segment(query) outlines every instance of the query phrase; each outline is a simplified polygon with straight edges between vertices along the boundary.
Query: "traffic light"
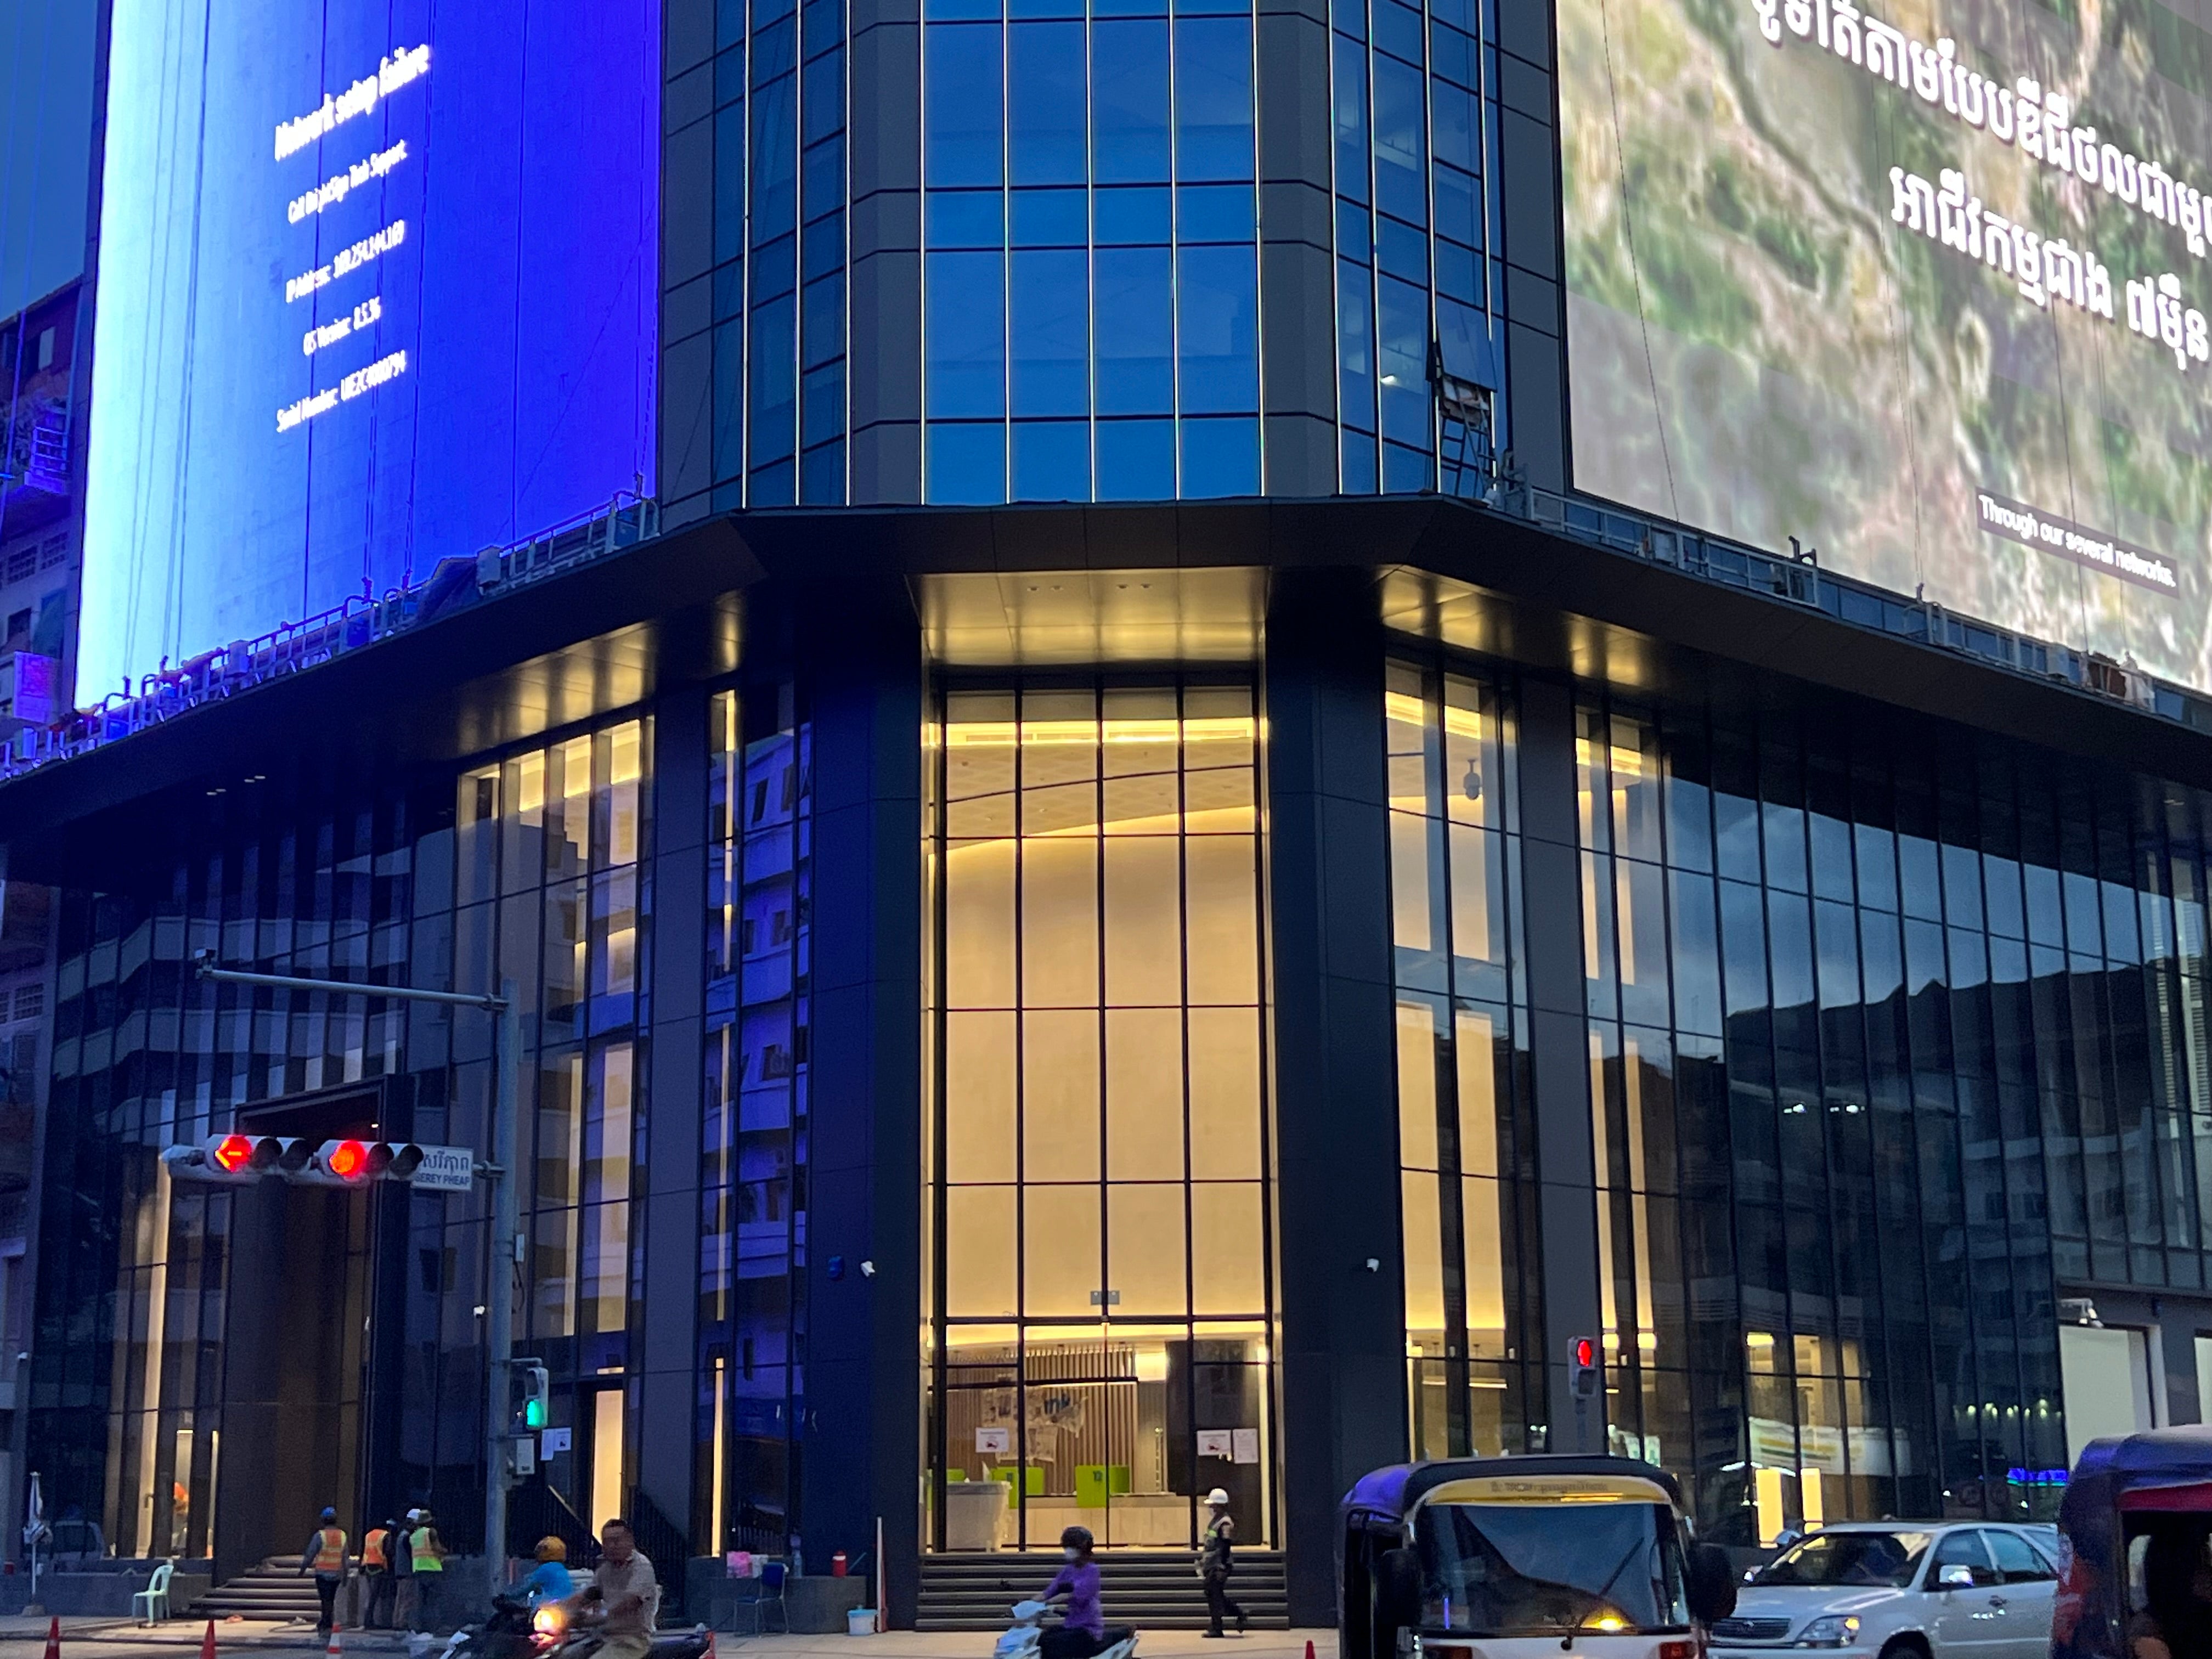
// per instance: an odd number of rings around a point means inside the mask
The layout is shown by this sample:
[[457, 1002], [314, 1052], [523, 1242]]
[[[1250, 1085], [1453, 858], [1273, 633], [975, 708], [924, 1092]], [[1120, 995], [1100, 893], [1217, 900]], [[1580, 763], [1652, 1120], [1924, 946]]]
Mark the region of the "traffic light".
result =
[[522, 1421], [525, 1428], [533, 1431], [545, 1428], [550, 1419], [550, 1375], [546, 1365], [533, 1362], [520, 1363], [522, 1387]]
[[[314, 1143], [304, 1138], [234, 1133], [210, 1137], [197, 1144], [172, 1146], [161, 1152], [161, 1162], [176, 1181], [244, 1185], [272, 1175], [292, 1182], [351, 1188], [382, 1181], [432, 1184], [442, 1190], [462, 1190], [473, 1180], [474, 1159], [469, 1150], [341, 1138]], [[423, 1171], [426, 1157], [434, 1153], [434, 1175]]]
[[210, 1137], [198, 1144], [170, 1146], [161, 1153], [161, 1162], [175, 1180], [216, 1184], [246, 1184], [258, 1182], [266, 1171], [254, 1162], [258, 1144], [253, 1137], [239, 1134]]
[[1589, 1400], [1598, 1395], [1602, 1382], [1599, 1346], [1595, 1340], [1589, 1337], [1576, 1337], [1571, 1345], [1571, 1393], [1576, 1400]]

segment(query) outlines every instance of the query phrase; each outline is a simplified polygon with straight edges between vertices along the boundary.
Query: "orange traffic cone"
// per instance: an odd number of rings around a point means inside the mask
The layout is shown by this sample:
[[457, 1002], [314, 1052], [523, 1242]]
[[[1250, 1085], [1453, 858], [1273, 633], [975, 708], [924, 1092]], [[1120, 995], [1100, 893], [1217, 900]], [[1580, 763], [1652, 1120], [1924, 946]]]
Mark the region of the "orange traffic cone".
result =
[[707, 1642], [702, 1659], [718, 1659], [718, 1653], [715, 1633], [710, 1627], [707, 1633]]
[[207, 1622], [200, 1650], [199, 1659], [216, 1659], [216, 1642], [214, 1620], [210, 1617]]
[[342, 1646], [338, 1627], [334, 1622], [331, 1630], [325, 1650], [326, 1659], [342, 1659]]
[[1306, 1643], [1306, 1648], [1305, 1659], [1316, 1659], [1314, 1639], [1309, 1638]]
[[60, 1632], [58, 1615], [51, 1617], [49, 1632], [46, 1645], [44, 1659], [60, 1659]]

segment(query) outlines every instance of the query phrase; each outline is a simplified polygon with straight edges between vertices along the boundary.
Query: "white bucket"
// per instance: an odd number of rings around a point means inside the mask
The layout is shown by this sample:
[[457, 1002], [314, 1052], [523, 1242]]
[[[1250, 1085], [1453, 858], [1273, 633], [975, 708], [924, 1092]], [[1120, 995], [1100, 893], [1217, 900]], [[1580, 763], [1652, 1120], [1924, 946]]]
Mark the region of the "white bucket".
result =
[[854, 1607], [848, 1610], [848, 1635], [856, 1637], [871, 1636], [876, 1633], [876, 1611], [872, 1607]]

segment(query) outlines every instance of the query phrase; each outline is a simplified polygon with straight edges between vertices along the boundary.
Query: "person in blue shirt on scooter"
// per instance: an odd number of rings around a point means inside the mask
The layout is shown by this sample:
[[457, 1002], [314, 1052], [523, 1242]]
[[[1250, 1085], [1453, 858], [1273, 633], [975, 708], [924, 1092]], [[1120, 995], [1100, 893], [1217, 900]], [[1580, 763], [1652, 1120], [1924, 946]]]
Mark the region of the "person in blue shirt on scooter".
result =
[[560, 1537], [550, 1534], [538, 1540], [534, 1551], [537, 1565], [519, 1583], [516, 1590], [526, 1598], [532, 1609], [547, 1603], [564, 1601], [574, 1593], [573, 1576], [565, 1563], [566, 1544]]

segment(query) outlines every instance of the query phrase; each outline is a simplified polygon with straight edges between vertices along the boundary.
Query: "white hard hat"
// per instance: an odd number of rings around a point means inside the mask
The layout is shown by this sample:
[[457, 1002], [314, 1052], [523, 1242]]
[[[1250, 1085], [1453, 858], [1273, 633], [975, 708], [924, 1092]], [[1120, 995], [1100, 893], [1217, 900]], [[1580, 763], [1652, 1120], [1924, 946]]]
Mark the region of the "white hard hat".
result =
[[1227, 1507], [1231, 1500], [1225, 1490], [1218, 1486], [1209, 1492], [1205, 1501], [1209, 1506]]

